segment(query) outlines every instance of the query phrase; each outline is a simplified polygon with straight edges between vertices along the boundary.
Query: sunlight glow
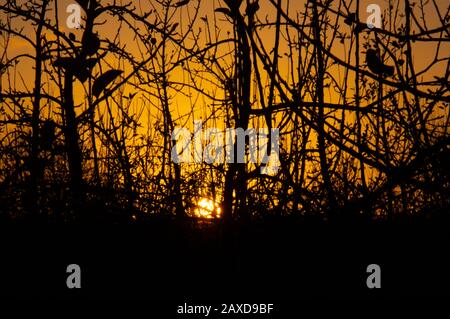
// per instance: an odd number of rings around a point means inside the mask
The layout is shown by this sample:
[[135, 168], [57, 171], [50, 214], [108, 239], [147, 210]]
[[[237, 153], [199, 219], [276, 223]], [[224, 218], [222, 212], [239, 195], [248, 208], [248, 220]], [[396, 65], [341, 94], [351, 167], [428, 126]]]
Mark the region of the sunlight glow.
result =
[[221, 210], [217, 203], [214, 203], [214, 201], [210, 199], [206, 198], [201, 198], [198, 202], [194, 211], [196, 217], [201, 218], [205, 218], [209, 219], [216, 218], [220, 218], [221, 216]]

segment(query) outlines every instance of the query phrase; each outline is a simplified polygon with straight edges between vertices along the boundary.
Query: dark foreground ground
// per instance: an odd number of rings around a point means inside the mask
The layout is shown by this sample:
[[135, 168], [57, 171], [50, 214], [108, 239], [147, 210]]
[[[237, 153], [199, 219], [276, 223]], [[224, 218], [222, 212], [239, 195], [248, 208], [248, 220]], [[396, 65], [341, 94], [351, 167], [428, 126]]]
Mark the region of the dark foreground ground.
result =
[[[186, 221], [152, 220], [139, 224], [126, 226], [110, 225], [84, 227], [42, 224], [4, 223], [0, 226], [0, 297], [19, 297], [69, 299], [110, 298], [139, 298], [153, 301], [156, 308], [187, 303], [261, 302], [274, 303], [284, 301], [294, 307], [296, 299], [334, 298], [376, 299], [422, 297], [448, 297], [450, 293], [449, 222], [444, 218], [439, 220], [407, 219], [396, 221], [330, 223], [281, 219], [236, 226], [227, 237], [219, 225], [203, 225]], [[80, 265], [82, 270], [82, 288], [69, 290], [66, 286], [66, 266], [74, 263]], [[373, 263], [381, 265], [381, 289], [368, 289], [366, 285], [366, 266]]]

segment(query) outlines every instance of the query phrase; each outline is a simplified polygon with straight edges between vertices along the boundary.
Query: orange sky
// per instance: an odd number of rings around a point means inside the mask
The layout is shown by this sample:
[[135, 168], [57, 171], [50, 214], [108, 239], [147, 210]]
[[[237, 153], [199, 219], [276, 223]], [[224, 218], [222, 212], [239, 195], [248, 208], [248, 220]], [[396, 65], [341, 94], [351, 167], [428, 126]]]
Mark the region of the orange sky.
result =
[[[184, 125], [185, 120], [191, 127], [194, 120], [207, 117], [213, 108], [211, 100], [195, 91], [186, 88], [182, 91], [187, 94], [192, 94], [190, 98], [173, 90], [170, 92], [173, 99], [170, 108], [177, 125]], [[205, 22], [199, 17], [206, 17], [211, 24], [214, 20], [214, 14], [217, 19], [217, 28], [211, 27], [211, 32], [218, 32], [216, 40], [228, 38], [227, 32], [232, 30], [230, 25], [220, 13], [214, 13], [214, 9], [223, 6], [219, 0], [200, 1], [200, 11], [194, 27], [197, 31], [202, 28], [201, 47], [207, 43]], [[152, 127], [157, 119], [161, 117], [160, 113], [154, 108], [141, 96], [137, 96], [133, 101], [131, 107], [131, 114], [143, 114], [139, 120], [142, 125], [143, 132]], [[415, 71], [419, 71], [427, 66], [434, 57], [436, 44], [432, 42], [417, 42], [413, 46]], [[26, 84], [30, 90], [31, 80], [34, 76], [31, 61], [25, 57], [17, 67], [17, 84], [16, 89], [23, 90]], [[179, 9], [173, 17], [171, 21], [179, 23], [178, 29], [181, 35], [186, 29], [198, 1], [191, 0], [190, 4]], [[118, 29], [119, 21], [108, 16], [102, 16], [99, 20], [105, 24], [95, 28], [101, 39], [113, 39]], [[66, 11], [67, 5], [75, 2], [68, 0], [58, 1], [58, 15], [61, 30], [66, 33], [74, 32], [79, 40], [82, 31], [70, 30], [64, 25], [68, 15]], [[32, 54], [31, 46], [17, 37], [13, 37], [7, 53], [9, 58], [19, 54], [27, 53]], [[126, 45], [127, 50], [139, 58], [138, 49], [138, 42], [134, 39], [130, 30], [124, 27], [120, 35], [120, 45]], [[262, 23], [267, 20], [273, 22], [277, 15], [269, 0], [260, 0], [260, 9], [257, 14]], [[224, 96], [217, 79], [206, 76], [214, 85], [205, 81], [197, 83], [205, 92], [217, 97]], [[360, 19], [364, 22], [368, 14], [365, 10], [368, 4], [379, 4], [385, 13], [389, 12], [388, 0], [360, 0]], [[122, 64], [110, 53], [104, 61], [103, 70], [113, 67], [123, 70], [125, 75], [131, 71], [130, 65]], [[344, 77], [344, 68], [333, 66], [329, 70], [341, 84], [347, 80], [351, 88], [354, 84], [354, 73], [350, 72], [347, 78]], [[429, 30], [440, 25], [434, 6], [429, 4], [425, 11], [427, 17], [425, 22]], [[336, 41], [331, 49], [332, 53], [346, 61], [350, 44], [348, 39], [342, 44]], [[290, 16], [294, 18], [297, 12], [303, 11], [305, 1], [283, 0], [283, 7], [288, 7]], [[259, 32], [266, 51], [270, 52], [274, 44], [274, 28]], [[170, 75], [170, 81], [190, 82], [186, 72], [177, 67]], [[287, 59], [283, 54], [288, 52], [286, 42], [283, 38], [280, 45], [280, 70], [287, 70], [288, 66]], [[446, 65], [442, 63], [426, 73], [426, 77], [431, 80], [434, 75], [443, 75]], [[81, 104], [85, 102], [85, 95], [81, 86], [78, 82], [76, 88], [76, 104]], [[24, 33], [31, 34], [33, 28], [16, 18], [13, 23], [18, 28], [24, 27]], [[149, 8], [149, 1], [133, 1], [136, 7], [146, 12]], [[440, 57], [447, 57], [450, 50], [449, 42], [441, 44]], [[338, 95], [331, 90], [325, 96], [326, 102], [338, 102]], [[396, 22], [386, 21], [388, 29], [394, 29], [399, 26], [404, 19], [399, 16]], [[350, 36], [350, 27], [341, 21], [339, 30]], [[443, 13], [448, 5], [448, 1], [437, 1], [439, 7]], [[124, 96], [135, 90], [132, 86], [127, 84], [124, 88]], [[48, 12], [47, 18], [54, 21], [54, 7]], [[4, 75], [2, 79], [3, 90], [9, 86]], [[279, 117], [273, 116], [274, 126], [279, 124]], [[220, 50], [226, 51], [232, 49], [227, 45], [223, 45]], [[53, 88], [43, 87], [53, 94], [58, 94]], [[47, 40], [54, 39], [54, 35], [46, 32]], [[334, 1], [331, 8], [336, 10], [339, 1]], [[177, 45], [171, 45], [168, 50], [174, 49], [176, 56]], [[215, 122], [214, 126], [223, 127], [225, 123]], [[226, 65], [231, 63], [229, 59], [225, 59], [221, 62]], [[99, 114], [104, 113], [104, 105], [98, 109]], [[262, 120], [258, 120], [259, 124], [253, 122], [254, 126], [263, 125]], [[296, 33], [291, 29], [288, 34], [295, 37]], [[354, 55], [350, 55], [350, 63], [354, 64]], [[361, 64], [364, 64], [364, 55], [361, 51]], [[183, 116], [189, 114], [193, 109], [193, 114], [187, 119]], [[414, 11], [419, 18], [419, 11], [416, 5]], [[154, 18], [155, 13], [149, 17], [151, 22]], [[286, 71], [286, 80], [291, 80]], [[47, 110], [43, 113], [48, 115], [51, 111]], [[361, 45], [365, 40], [361, 35]], [[95, 70], [93, 74], [98, 74], [100, 70]], [[3, 49], [0, 43], [0, 54]], [[252, 107], [259, 108], [257, 103]], [[23, 77], [23, 83], [20, 78], [19, 74]], [[345, 9], [341, 8], [342, 12], [346, 13]], [[80, 113], [83, 108], [77, 109]], [[331, 19], [335, 17], [330, 13]], [[391, 1], [396, 5], [397, 1]]]

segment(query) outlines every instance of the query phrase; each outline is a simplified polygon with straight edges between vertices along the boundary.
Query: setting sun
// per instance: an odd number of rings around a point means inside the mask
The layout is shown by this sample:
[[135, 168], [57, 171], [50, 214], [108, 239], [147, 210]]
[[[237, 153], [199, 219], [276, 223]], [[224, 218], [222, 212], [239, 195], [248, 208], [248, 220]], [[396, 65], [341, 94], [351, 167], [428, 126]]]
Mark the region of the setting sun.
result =
[[196, 217], [201, 218], [209, 218], [207, 219], [216, 218], [220, 218], [221, 216], [221, 210], [217, 203], [214, 203], [214, 201], [210, 199], [206, 198], [201, 198], [198, 202], [197, 204], [194, 212]]

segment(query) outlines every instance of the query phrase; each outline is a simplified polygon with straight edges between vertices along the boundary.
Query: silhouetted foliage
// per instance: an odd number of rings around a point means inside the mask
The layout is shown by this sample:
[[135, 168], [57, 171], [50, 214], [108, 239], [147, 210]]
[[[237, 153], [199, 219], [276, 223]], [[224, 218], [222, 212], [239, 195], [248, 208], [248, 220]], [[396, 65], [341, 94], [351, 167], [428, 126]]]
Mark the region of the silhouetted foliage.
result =
[[[66, 221], [108, 221], [133, 222], [157, 216], [193, 217], [199, 198], [206, 197], [220, 204], [225, 222], [284, 216], [345, 219], [358, 216], [370, 219], [410, 215], [448, 214], [450, 185], [448, 165], [449, 151], [449, 9], [435, 2], [390, 1], [384, 10], [382, 28], [368, 28], [360, 12], [365, 12], [359, 0], [317, 0], [299, 1], [277, 0], [216, 1], [207, 3], [197, 0], [158, 0], [147, 2], [135, 1], [119, 5], [116, 1], [76, 1], [83, 9], [82, 29], [68, 30], [61, 19], [57, 1], [2, 1], [0, 5], [0, 158], [0, 214], [7, 219], [38, 218]], [[243, 163], [173, 163], [170, 153], [175, 144], [171, 134], [178, 126], [192, 130], [194, 120], [200, 120], [206, 128], [280, 128], [279, 170], [271, 175], [261, 173], [261, 164]]]

